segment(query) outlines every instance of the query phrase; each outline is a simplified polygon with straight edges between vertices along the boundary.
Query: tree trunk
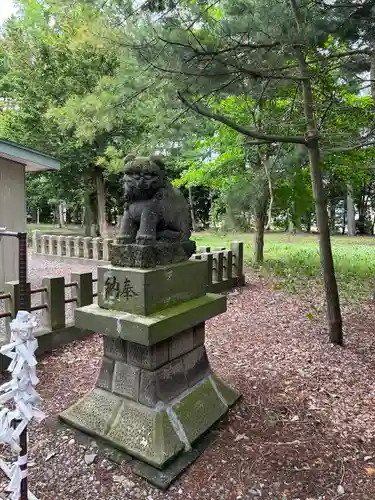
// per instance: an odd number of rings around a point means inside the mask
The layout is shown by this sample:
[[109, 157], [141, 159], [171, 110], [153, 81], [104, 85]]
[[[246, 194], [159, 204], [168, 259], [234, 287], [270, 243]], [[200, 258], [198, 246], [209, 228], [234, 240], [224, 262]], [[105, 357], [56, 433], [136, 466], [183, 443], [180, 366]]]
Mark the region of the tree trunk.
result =
[[253, 263], [258, 264], [264, 261], [264, 236], [267, 212], [268, 196], [268, 187], [266, 187], [264, 191], [263, 197], [260, 199], [255, 212], [255, 233], [254, 237], [253, 258]]
[[337, 284], [335, 275], [332, 251], [330, 239], [329, 223], [322, 178], [320, 152], [318, 140], [316, 136], [308, 139], [309, 145], [309, 153], [312, 183], [316, 208], [316, 214], [319, 233], [320, 257], [324, 280], [327, 304], [327, 313], [329, 325], [330, 341], [340, 345], [343, 343], [342, 332], [342, 321]]
[[190, 209], [191, 219], [192, 228], [193, 232], [195, 232], [197, 228], [196, 226], [196, 222], [195, 217], [193, 199], [192, 193], [192, 189], [189, 185], [188, 191], [189, 195], [189, 205]]
[[306, 232], [309, 233], [311, 232], [312, 219], [312, 215], [310, 213], [307, 215], [306, 222]]
[[61, 228], [65, 225], [64, 220], [64, 207], [63, 203], [59, 203], [58, 211], [59, 215], [59, 227]]
[[36, 221], [39, 226], [40, 223], [40, 210], [38, 206], [37, 209], [37, 214]]
[[106, 220], [106, 216], [105, 209], [106, 211], [105, 196], [105, 184], [103, 174], [101, 170], [97, 169], [95, 173], [96, 186], [97, 198], [97, 214], [98, 218], [97, 219], [100, 235], [100, 236], [105, 237], [108, 235], [108, 228]]
[[[264, 160], [264, 167], [267, 178], [269, 191], [269, 195], [268, 214], [267, 229], [271, 229], [272, 223], [272, 212], [274, 199], [273, 194], [272, 179], [271, 174], [268, 163], [269, 159]], [[276, 162], [277, 157], [271, 166], [273, 167]], [[279, 148], [279, 152], [277, 156], [278, 156], [281, 150], [281, 148]]]
[[330, 215], [329, 219], [330, 229], [331, 233], [334, 233], [336, 229], [335, 221], [336, 217], [336, 204], [335, 202], [331, 200], [330, 207]]
[[[296, 54], [302, 78], [303, 98], [304, 113], [306, 121], [306, 138], [309, 156], [311, 178], [316, 210], [317, 225], [319, 232], [320, 259], [324, 280], [325, 291], [327, 304], [327, 313], [330, 341], [336, 344], [342, 345], [343, 341], [342, 328], [342, 319], [340, 307], [338, 288], [335, 275], [333, 258], [330, 237], [328, 212], [322, 174], [322, 167], [318, 134], [314, 116], [314, 99], [312, 90], [310, 72], [305, 57], [300, 48], [296, 47]], [[298, 13], [295, 0], [290, 0], [295, 15], [298, 28], [300, 27], [301, 18]]]
[[373, 48], [370, 63], [370, 71], [371, 91], [371, 95], [373, 102], [373, 106], [375, 109], [375, 42], [373, 42]]
[[291, 234], [295, 234], [298, 232], [296, 231], [301, 231], [301, 221], [299, 217], [297, 216], [296, 211], [296, 204], [294, 200], [292, 203], [291, 201], [291, 206], [289, 211], [290, 219], [289, 217], [288, 229]]
[[347, 218], [348, 236], [355, 236], [356, 232], [355, 221], [355, 213], [353, 197], [352, 188], [349, 184], [347, 187]]
[[343, 214], [342, 227], [341, 234], [344, 235], [345, 235], [346, 224], [346, 220], [347, 204], [346, 200], [344, 197], [344, 201]]
[[358, 203], [358, 228], [359, 234], [363, 235], [365, 234], [366, 216], [365, 195], [363, 189]]
[[82, 223], [84, 224], [85, 228], [85, 236], [89, 237], [93, 235], [91, 230], [92, 226], [92, 209], [91, 205], [90, 192], [86, 190], [84, 197], [84, 202], [82, 218]]

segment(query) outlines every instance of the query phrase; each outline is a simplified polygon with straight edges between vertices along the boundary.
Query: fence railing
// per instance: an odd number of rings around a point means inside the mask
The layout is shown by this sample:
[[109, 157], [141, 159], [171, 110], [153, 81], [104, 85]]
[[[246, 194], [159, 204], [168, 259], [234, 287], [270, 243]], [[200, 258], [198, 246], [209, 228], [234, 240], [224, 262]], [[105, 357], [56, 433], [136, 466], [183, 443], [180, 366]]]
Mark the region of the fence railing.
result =
[[32, 231], [32, 248], [34, 253], [46, 256], [61, 257], [99, 261], [109, 261], [109, 256], [110, 246], [114, 239], [107, 238], [100, 238], [60, 235], [43, 234], [37, 230]]
[[[41, 286], [37, 288], [31, 288], [27, 282], [26, 292], [31, 305], [30, 312], [38, 312], [40, 325], [44, 330], [53, 331], [60, 330], [71, 324], [66, 317], [66, 306], [72, 304], [74, 308], [92, 304], [94, 299], [99, 293], [93, 288], [98, 279], [93, 277], [91, 272], [76, 272], [71, 274], [70, 281], [65, 281], [65, 277], [43, 277]], [[228, 290], [236, 286], [244, 285], [243, 262], [243, 242], [231, 242], [231, 249], [218, 248], [211, 251], [209, 247], [199, 247], [198, 252], [192, 256], [192, 260], [204, 260], [207, 264], [207, 291], [215, 293]], [[20, 293], [18, 281], [5, 282], [4, 293], [0, 293], [0, 302], [3, 306], [0, 310], [0, 319], [10, 320], [14, 318], [19, 308], [19, 299]]]
[[211, 249], [210, 247], [202, 246], [197, 248], [197, 253], [192, 256], [190, 260], [204, 260], [207, 264], [207, 274], [208, 278], [207, 287], [208, 292], [218, 293], [224, 291], [229, 290], [234, 287], [245, 285], [244, 268], [244, 246], [243, 242], [237, 241], [233, 241], [230, 245], [230, 250], [223, 247]]
[[[33, 250], [34, 254], [52, 258], [58, 258], [69, 261], [73, 259], [78, 260], [83, 262], [87, 260], [105, 263], [109, 262], [110, 247], [114, 239], [106, 238], [99, 238], [59, 235], [50, 235], [42, 234], [39, 230], [34, 230], [32, 239], [33, 243]], [[207, 261], [208, 275], [207, 291], [212, 292], [218, 292], [227, 290], [236, 286], [242, 286], [244, 282], [243, 268], [244, 262], [244, 247], [243, 242], [235, 241], [231, 243], [229, 250], [223, 247], [212, 249], [202, 246], [197, 248], [197, 253], [190, 258], [193, 260], [203, 260]]]
[[[77, 272], [71, 274], [70, 281], [66, 281], [64, 277], [43, 277], [41, 286], [37, 288], [31, 288], [28, 282], [27, 287], [27, 295], [31, 304], [30, 311], [36, 312], [39, 326], [34, 332], [39, 341], [39, 353], [44, 352], [85, 336], [89, 333], [75, 328], [74, 323], [74, 308], [86, 305], [92, 304], [97, 294], [96, 287], [97, 279], [93, 277], [91, 272]], [[19, 306], [20, 289], [17, 281], [5, 283], [4, 293], [0, 293], [0, 331], [4, 340], [9, 334], [9, 322], [16, 317]], [[2, 360], [0, 360], [0, 371], [2, 367]]]
[[[92, 304], [97, 296], [97, 278], [93, 278], [92, 272], [76, 272], [71, 274], [70, 280], [66, 281], [64, 277], [43, 277], [41, 286], [37, 288], [31, 288], [30, 283], [26, 283], [26, 299], [31, 305], [30, 310], [37, 314], [40, 326], [36, 329], [35, 334], [39, 342], [38, 354], [48, 351], [67, 343], [87, 336], [91, 332], [80, 330], [74, 326], [74, 308]], [[235, 241], [230, 244], [230, 249], [218, 248], [212, 250], [208, 247], [199, 247], [196, 254], [191, 257], [192, 260], [204, 260], [207, 264], [207, 292], [219, 293], [230, 290], [234, 287], [244, 285], [245, 281], [243, 270], [244, 243]], [[5, 283], [4, 292], [0, 294], [0, 340], [6, 341], [9, 328], [10, 321], [15, 318], [19, 309], [20, 293], [20, 287], [17, 281]], [[0, 371], [6, 368], [4, 361], [0, 355]], [[94, 241], [98, 238], [89, 238]]]

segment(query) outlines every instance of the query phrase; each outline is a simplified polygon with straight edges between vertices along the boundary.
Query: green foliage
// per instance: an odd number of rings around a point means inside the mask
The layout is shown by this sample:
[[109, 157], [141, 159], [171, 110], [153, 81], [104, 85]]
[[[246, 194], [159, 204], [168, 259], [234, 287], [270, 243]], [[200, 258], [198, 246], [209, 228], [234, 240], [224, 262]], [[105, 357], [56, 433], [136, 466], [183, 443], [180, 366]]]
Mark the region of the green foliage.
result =
[[[318, 304], [323, 305], [320, 301], [323, 296], [323, 281], [321, 273], [318, 242], [317, 235], [300, 235], [292, 236], [287, 233], [274, 233], [266, 234], [265, 259], [264, 264], [253, 267], [251, 259], [253, 250], [252, 235], [240, 233], [229, 233], [225, 235], [214, 235], [207, 233], [194, 235], [198, 245], [205, 245], [213, 247], [229, 246], [231, 240], [245, 241], [245, 259], [253, 271], [262, 275], [276, 278], [275, 286], [288, 292], [309, 298], [316, 297]], [[342, 302], [345, 304], [358, 305], [370, 299], [373, 289], [373, 270], [372, 257], [374, 250], [374, 238], [358, 237], [351, 238], [338, 236], [333, 236], [332, 243], [336, 274]]]

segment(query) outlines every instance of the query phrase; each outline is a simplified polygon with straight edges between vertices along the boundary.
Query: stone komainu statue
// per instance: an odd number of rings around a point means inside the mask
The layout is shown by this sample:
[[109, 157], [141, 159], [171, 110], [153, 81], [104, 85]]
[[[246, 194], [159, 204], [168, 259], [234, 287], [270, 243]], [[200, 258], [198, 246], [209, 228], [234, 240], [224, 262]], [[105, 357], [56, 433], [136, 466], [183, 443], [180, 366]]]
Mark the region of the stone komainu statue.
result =
[[118, 244], [128, 244], [135, 243], [139, 245], [151, 245], [163, 242], [187, 244], [190, 237], [189, 210], [184, 197], [178, 189], [174, 189], [166, 176], [164, 160], [158, 156], [138, 157], [129, 154], [125, 159], [124, 178], [125, 200], [125, 210], [121, 223], [118, 238]]

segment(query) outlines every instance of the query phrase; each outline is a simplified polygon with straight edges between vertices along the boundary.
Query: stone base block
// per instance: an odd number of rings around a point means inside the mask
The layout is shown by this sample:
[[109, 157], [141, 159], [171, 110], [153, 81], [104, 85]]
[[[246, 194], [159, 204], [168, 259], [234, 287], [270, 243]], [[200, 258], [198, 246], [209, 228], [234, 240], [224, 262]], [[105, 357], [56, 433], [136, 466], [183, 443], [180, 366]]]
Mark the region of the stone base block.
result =
[[152, 269], [145, 269], [123, 268], [112, 266], [98, 267], [98, 305], [102, 308], [126, 312], [146, 316], [195, 298], [204, 296], [206, 292], [207, 276], [207, 264], [202, 261], [187, 261], [177, 264], [173, 264]]
[[112, 265], [122, 267], [153, 268], [157, 266], [181, 262], [189, 259], [196, 249], [196, 243], [191, 240], [184, 242], [166, 242], [158, 241], [151, 245], [141, 245], [133, 243], [129, 244], [123, 244], [119, 243], [111, 245], [110, 260]]
[[60, 415], [61, 419], [70, 425], [90, 435], [102, 438], [114, 447], [124, 451], [137, 458], [158, 468], [163, 468], [166, 464], [183, 450], [189, 450], [192, 443], [201, 436], [226, 413], [230, 405], [239, 398], [239, 394], [234, 391], [216, 377], [209, 376], [168, 404], [159, 402], [154, 409], [147, 407], [123, 397], [98, 388], [94, 389]]
[[120, 338], [148, 346], [155, 344], [173, 336], [182, 331], [202, 323], [208, 319], [225, 312], [226, 308], [226, 297], [214, 294], [205, 295], [147, 316], [122, 312], [100, 308], [98, 305], [94, 304], [76, 309], [75, 314], [75, 325], [80, 328], [104, 334], [109, 337]]

